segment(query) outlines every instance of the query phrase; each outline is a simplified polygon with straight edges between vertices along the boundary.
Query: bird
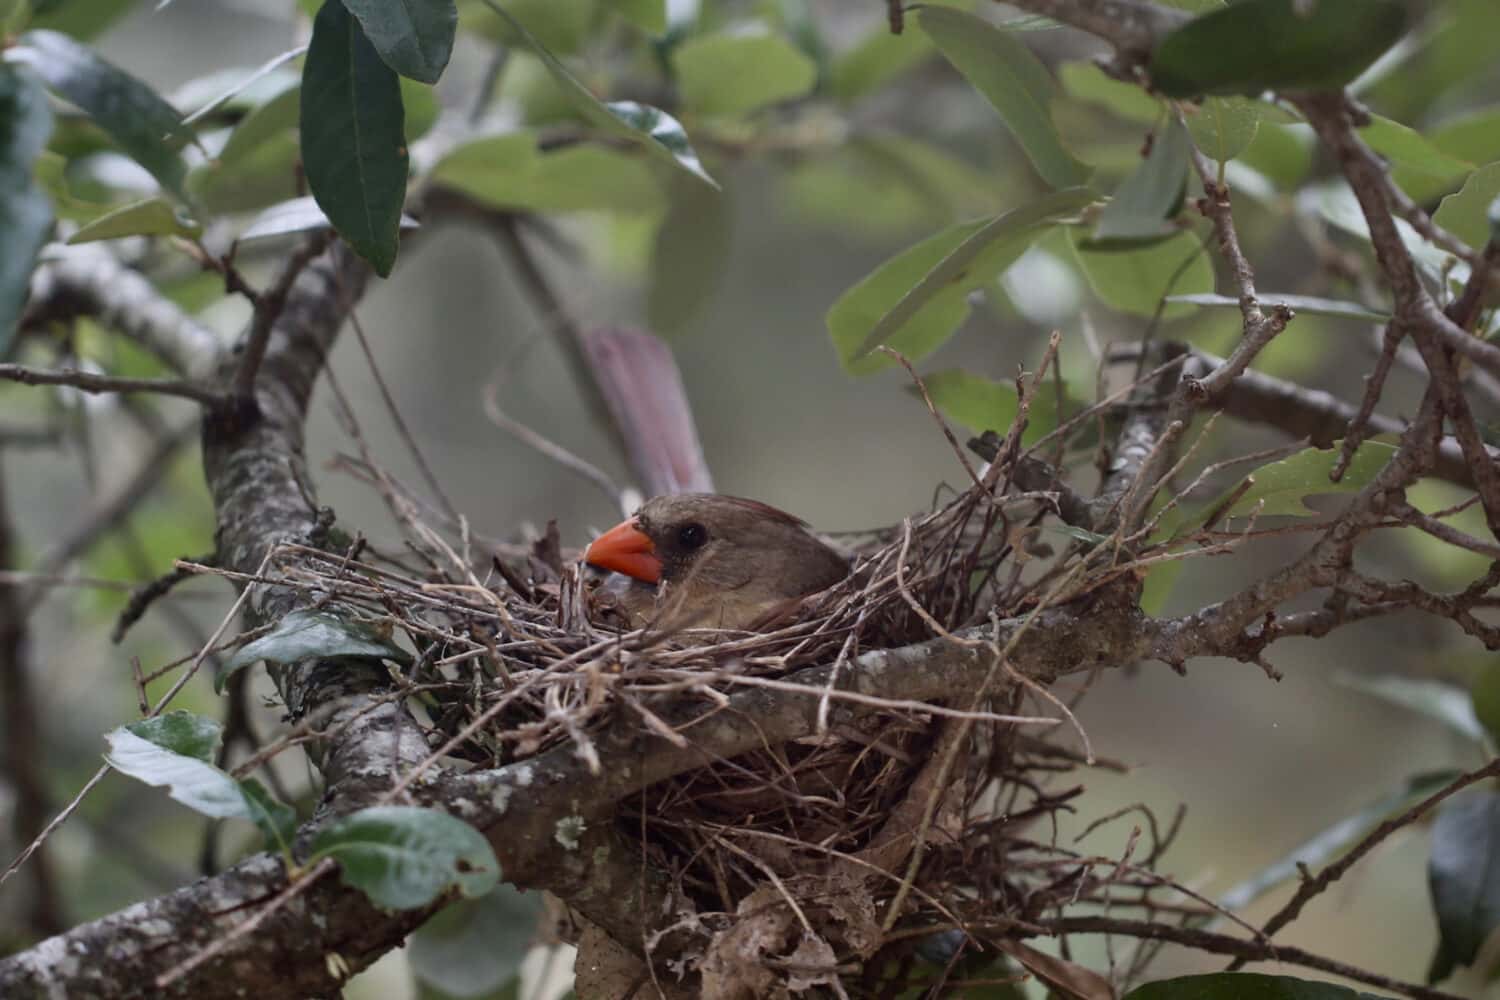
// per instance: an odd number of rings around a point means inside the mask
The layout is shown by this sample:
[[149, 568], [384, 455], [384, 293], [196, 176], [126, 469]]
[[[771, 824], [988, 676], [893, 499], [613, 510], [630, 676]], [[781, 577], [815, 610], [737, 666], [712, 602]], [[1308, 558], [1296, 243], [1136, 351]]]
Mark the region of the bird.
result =
[[752, 631], [775, 620], [801, 600], [846, 578], [851, 570], [848, 558], [813, 535], [803, 520], [761, 501], [719, 494], [687, 493], [653, 497], [643, 503], [631, 517], [597, 537], [586, 549], [584, 560], [594, 567], [622, 574], [632, 582], [616, 592], [617, 604], [631, 626], [675, 631], [686, 628]]

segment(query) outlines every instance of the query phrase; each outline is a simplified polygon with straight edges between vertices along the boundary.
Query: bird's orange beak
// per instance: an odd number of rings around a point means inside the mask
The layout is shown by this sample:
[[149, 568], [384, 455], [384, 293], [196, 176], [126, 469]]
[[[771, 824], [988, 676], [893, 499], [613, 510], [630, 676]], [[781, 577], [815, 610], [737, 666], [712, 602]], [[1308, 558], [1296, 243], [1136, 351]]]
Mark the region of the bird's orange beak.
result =
[[633, 518], [608, 530], [593, 541], [586, 550], [585, 559], [590, 565], [621, 573], [644, 582], [657, 583], [661, 578], [662, 562], [655, 554], [652, 541], [638, 526]]

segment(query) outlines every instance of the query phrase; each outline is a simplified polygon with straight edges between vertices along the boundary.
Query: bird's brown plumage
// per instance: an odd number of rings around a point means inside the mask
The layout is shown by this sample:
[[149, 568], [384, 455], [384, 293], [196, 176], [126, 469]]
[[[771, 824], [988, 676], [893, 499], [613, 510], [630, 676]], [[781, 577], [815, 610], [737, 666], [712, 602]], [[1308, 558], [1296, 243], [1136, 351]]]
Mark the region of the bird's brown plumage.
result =
[[621, 593], [620, 603], [635, 625], [651, 624], [664, 629], [697, 628], [746, 629], [755, 627], [800, 598], [833, 585], [847, 576], [850, 565], [845, 557], [813, 536], [801, 520], [759, 501], [714, 494], [679, 494], [648, 499], [633, 517], [600, 536], [589, 548], [586, 559], [595, 566], [626, 574], [639, 582]]

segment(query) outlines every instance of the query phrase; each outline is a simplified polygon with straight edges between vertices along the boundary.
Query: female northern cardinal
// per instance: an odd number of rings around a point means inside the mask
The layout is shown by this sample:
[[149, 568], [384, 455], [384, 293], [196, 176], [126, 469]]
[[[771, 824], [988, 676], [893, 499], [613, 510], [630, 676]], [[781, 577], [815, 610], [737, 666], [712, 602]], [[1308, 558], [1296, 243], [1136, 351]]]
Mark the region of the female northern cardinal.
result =
[[697, 493], [652, 497], [632, 517], [596, 538], [585, 552], [586, 561], [597, 567], [622, 573], [641, 583], [628, 588], [618, 601], [633, 626], [649, 624], [668, 630], [687, 628], [749, 629], [772, 618], [804, 596], [826, 588], [848, 576], [848, 559], [814, 537], [800, 519], [758, 501], [722, 495]]

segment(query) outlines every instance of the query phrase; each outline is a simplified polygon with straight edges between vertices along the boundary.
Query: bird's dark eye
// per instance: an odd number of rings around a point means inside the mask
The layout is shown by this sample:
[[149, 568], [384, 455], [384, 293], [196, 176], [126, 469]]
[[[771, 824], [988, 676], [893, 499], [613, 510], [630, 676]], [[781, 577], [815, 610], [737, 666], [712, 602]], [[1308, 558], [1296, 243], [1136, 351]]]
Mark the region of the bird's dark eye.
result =
[[677, 536], [679, 544], [685, 549], [691, 550], [700, 547], [706, 542], [708, 537], [707, 532], [703, 525], [694, 522], [681, 526], [678, 530]]

